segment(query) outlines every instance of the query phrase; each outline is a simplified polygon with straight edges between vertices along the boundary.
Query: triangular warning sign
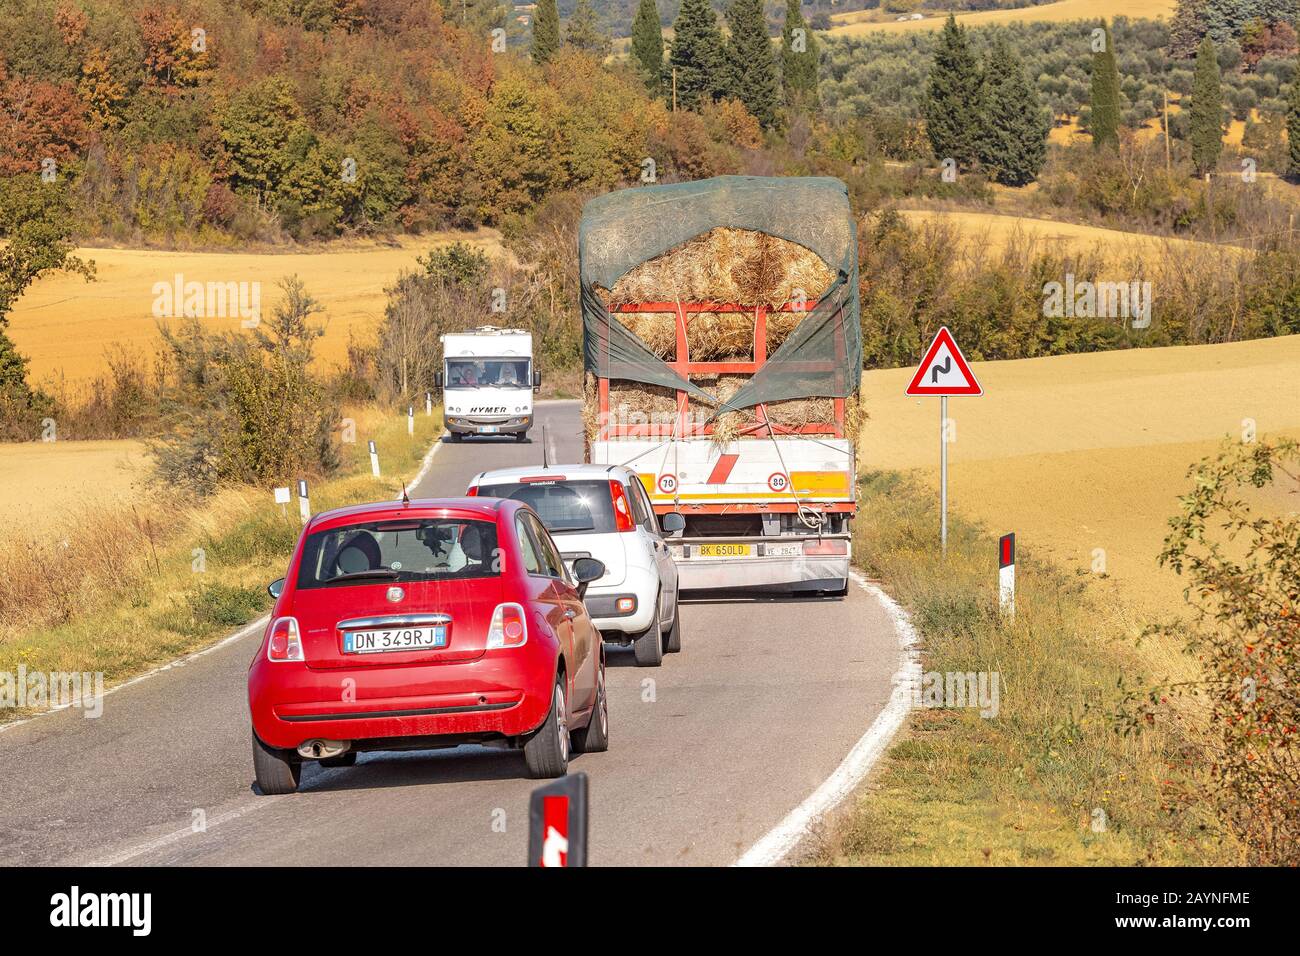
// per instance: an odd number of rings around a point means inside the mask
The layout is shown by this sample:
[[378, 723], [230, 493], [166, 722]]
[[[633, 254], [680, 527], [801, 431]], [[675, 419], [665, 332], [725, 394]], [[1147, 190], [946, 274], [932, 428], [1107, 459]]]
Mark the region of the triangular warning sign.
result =
[[982, 389], [949, 331], [946, 327], [942, 327], [935, 336], [905, 393], [911, 396], [943, 396], [982, 395]]

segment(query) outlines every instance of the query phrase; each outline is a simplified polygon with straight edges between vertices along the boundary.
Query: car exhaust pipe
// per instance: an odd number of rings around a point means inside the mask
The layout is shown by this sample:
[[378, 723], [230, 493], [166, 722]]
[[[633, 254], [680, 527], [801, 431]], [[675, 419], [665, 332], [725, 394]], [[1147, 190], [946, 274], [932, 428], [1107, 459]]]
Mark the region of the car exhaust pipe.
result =
[[319, 739], [313, 739], [300, 744], [297, 749], [298, 753], [303, 757], [309, 759], [325, 759], [339, 756], [351, 749], [351, 743], [347, 741], [342, 741]]

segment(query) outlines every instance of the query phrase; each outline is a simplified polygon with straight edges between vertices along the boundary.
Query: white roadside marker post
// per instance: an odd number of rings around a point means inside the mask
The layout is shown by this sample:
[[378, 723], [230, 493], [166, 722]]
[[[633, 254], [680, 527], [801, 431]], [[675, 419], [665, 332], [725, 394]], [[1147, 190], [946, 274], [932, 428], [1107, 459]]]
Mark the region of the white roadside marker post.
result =
[[310, 511], [308, 483], [304, 478], [297, 481], [297, 487], [299, 502], [299, 507], [301, 520], [304, 525], [310, 520]]
[[1015, 533], [1009, 533], [1002, 536], [999, 541], [999, 606], [1002, 613], [1012, 618], [1015, 616]]
[[432, 412], [432, 393], [426, 390], [425, 401], [425, 408], [426, 416], [431, 416]]
[[411, 406], [408, 406], [408, 436], [414, 436], [414, 408], [412, 404]]
[[942, 326], [931, 343], [905, 392], [909, 396], [936, 396], [941, 398], [940, 435], [940, 532], [941, 554], [946, 557], [948, 530], [947, 514], [948, 492], [948, 444], [950, 440], [950, 421], [948, 415], [948, 396], [982, 396], [982, 389], [948, 329]]
[[369, 439], [368, 446], [373, 477], [378, 478], [381, 476], [380, 467], [375, 441]]

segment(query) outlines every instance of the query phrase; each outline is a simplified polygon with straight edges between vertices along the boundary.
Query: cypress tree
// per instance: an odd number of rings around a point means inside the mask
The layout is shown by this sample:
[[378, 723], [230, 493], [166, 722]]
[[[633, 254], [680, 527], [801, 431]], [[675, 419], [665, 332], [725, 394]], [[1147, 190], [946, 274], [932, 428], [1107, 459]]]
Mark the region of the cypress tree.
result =
[[1104, 32], [1104, 48], [1093, 53], [1090, 104], [1091, 109], [1089, 125], [1094, 148], [1109, 147], [1118, 149], [1121, 99], [1120, 82], [1111, 34], [1108, 25], [1102, 20], [1102, 28]]
[[657, 95], [662, 90], [663, 58], [663, 39], [658, 11], [654, 0], [640, 0], [633, 23], [631, 49], [646, 80], [647, 88], [652, 95]]
[[1223, 104], [1216, 48], [1208, 33], [1203, 39], [1197, 53], [1195, 64], [1189, 125], [1189, 137], [1192, 149], [1193, 164], [1198, 174], [1202, 175], [1215, 169], [1222, 148], [1223, 126]]
[[726, 13], [731, 35], [727, 45], [729, 94], [740, 100], [765, 128], [775, 125], [779, 86], [776, 58], [768, 35], [762, 0], [731, 0]]
[[1288, 98], [1287, 123], [1288, 145], [1288, 175], [1294, 179], [1300, 179], [1300, 56], [1298, 56]]
[[671, 45], [670, 65], [676, 72], [677, 104], [686, 109], [695, 110], [704, 102], [718, 99], [726, 90], [726, 75], [727, 65], [722, 37], [710, 0], [682, 0], [678, 16], [674, 23], [674, 38]]
[[941, 33], [927, 81], [923, 109], [927, 132], [935, 157], [941, 161], [951, 157], [961, 166], [969, 166], [977, 160], [983, 112], [983, 80], [978, 63], [968, 44], [965, 29], [957, 24], [951, 13]]
[[609, 54], [611, 45], [608, 37], [600, 32], [597, 16], [589, 0], [578, 0], [573, 14], [568, 23], [566, 40], [568, 44], [581, 51], [603, 58]]
[[1168, 53], [1171, 58], [1182, 59], [1189, 59], [1194, 56], [1200, 40], [1207, 30], [1207, 0], [1178, 0], [1175, 11], [1170, 20]]
[[999, 39], [990, 54], [985, 69], [985, 128], [980, 140], [980, 162], [993, 173], [996, 180], [1004, 185], [1021, 186], [1035, 180], [1046, 158], [1046, 140], [1050, 126], [1050, 119], [1026, 79], [1022, 68], [1003, 39]]
[[531, 53], [533, 61], [541, 65], [549, 62], [560, 48], [560, 24], [556, 0], [538, 0], [534, 14]]
[[[802, 15], [800, 0], [787, 0], [785, 21], [782, 32], [781, 64], [782, 68], [782, 84], [787, 104], [814, 107], [818, 104], [818, 59], [817, 44], [814, 34]], [[802, 50], [794, 49], [802, 45]]]

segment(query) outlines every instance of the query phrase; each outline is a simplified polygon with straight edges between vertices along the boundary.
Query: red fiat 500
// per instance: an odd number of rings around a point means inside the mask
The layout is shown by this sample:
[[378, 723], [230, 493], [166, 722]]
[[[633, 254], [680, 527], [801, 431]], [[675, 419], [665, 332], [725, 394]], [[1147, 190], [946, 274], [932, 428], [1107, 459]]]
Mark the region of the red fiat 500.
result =
[[529, 773], [540, 778], [565, 774], [570, 751], [604, 751], [609, 744], [603, 646], [582, 602], [586, 584], [605, 573], [599, 560], [579, 559], [570, 576], [556, 546], [535, 513], [520, 502], [486, 497], [371, 504], [313, 516], [296, 546], [287, 576], [269, 587], [277, 599], [260, 649], [248, 672], [255, 775], [263, 794], [287, 793], [297, 789], [303, 759], [315, 759], [328, 766], [351, 766], [359, 751], [435, 748], [498, 741], [522, 749]]

